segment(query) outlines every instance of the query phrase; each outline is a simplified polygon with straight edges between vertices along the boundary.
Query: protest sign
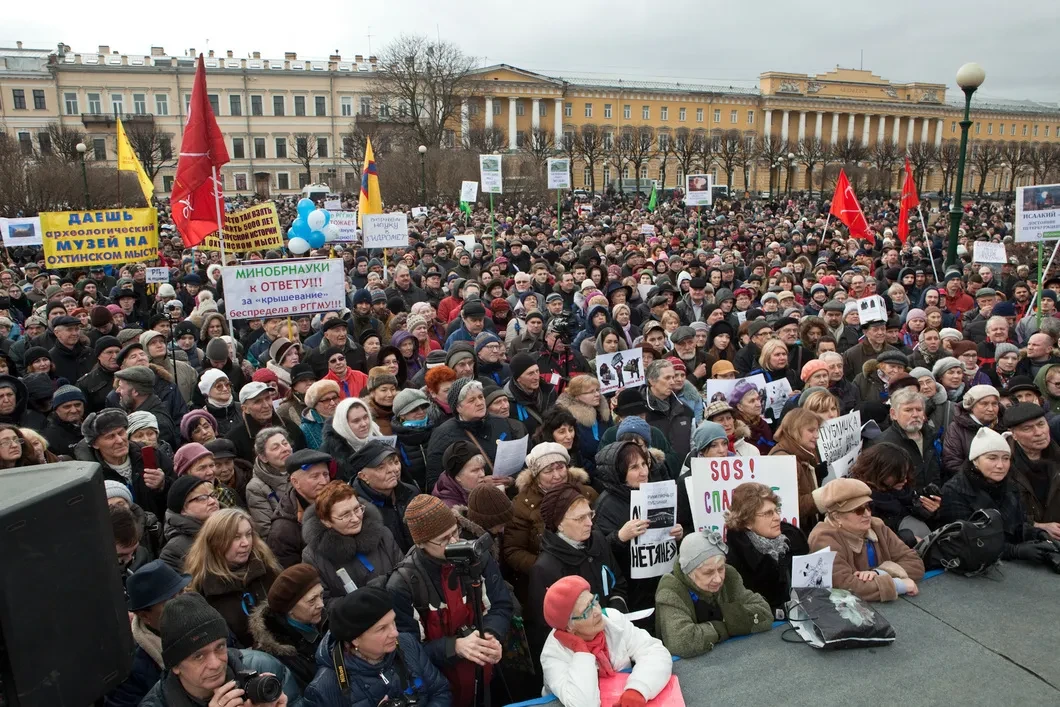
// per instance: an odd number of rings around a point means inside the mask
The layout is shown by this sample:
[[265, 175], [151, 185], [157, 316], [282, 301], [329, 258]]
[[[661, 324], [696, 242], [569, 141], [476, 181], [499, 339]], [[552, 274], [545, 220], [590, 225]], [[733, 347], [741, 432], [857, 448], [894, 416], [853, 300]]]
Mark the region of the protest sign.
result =
[[973, 262], [980, 263], [1003, 263], [1007, 262], [1007, 255], [1004, 243], [995, 243], [983, 241], [976, 241], [973, 245]]
[[765, 392], [766, 382], [763, 374], [756, 374], [743, 378], [730, 380], [712, 379], [708, 379], [706, 389], [706, 397], [708, 405], [719, 400], [727, 401], [736, 385], [741, 381], [746, 381], [755, 387], [758, 391], [761, 398], [765, 399]]
[[547, 161], [547, 177], [548, 189], [571, 189], [570, 168], [570, 160], [567, 158], [549, 158]]
[[641, 283], [637, 285], [639, 295], [642, 300], [647, 301], [649, 292], [656, 287], [653, 283]]
[[333, 238], [331, 242], [355, 242], [359, 241], [357, 226], [357, 211], [333, 211], [331, 215], [330, 225], [334, 225], [338, 227], [339, 231], [339, 235]]
[[475, 235], [473, 233], [454, 236], [455, 239], [460, 242], [467, 251], [471, 252], [476, 243]]
[[[225, 251], [230, 252], [245, 252], [280, 249], [284, 243], [278, 216], [274, 202], [266, 202], [226, 215], [223, 235]], [[204, 250], [220, 250], [220, 241], [216, 232], [206, 238], [199, 247]]]
[[686, 176], [685, 202], [686, 206], [708, 206], [712, 205], [712, 195], [713, 177], [709, 174], [691, 174]]
[[131, 209], [110, 209], [90, 211], [46, 212], [39, 214], [46, 266], [51, 269], [122, 264], [128, 262], [141, 262], [158, 259], [158, 239], [157, 216], [155, 208], [135, 208]]
[[498, 194], [503, 193], [502, 160], [501, 155], [480, 155], [480, 180], [483, 193]]
[[579, 216], [587, 218], [590, 217], [593, 212], [593, 207], [589, 204], [578, 204], [577, 209]]
[[769, 486], [781, 500], [782, 520], [799, 526], [797, 471], [795, 457], [787, 455], [779, 456], [714, 458], [696, 457], [691, 460], [691, 474], [685, 479], [694, 525], [697, 531], [708, 531], [725, 532], [724, 513], [729, 510], [733, 490], [742, 483], [755, 482]]
[[656, 229], [655, 225], [651, 224], [642, 224], [640, 227], [640, 233], [643, 235], [653, 235], [656, 233]]
[[362, 228], [363, 244], [365, 248], [391, 248], [408, 246], [408, 234], [407, 215], [403, 213], [390, 213], [386, 214], [362, 214]]
[[332, 211], [337, 211], [342, 209], [341, 199], [328, 199], [324, 201], [324, 206], [325, 210]]
[[852, 463], [862, 449], [861, 422], [860, 411], [854, 411], [848, 414], [821, 423], [817, 444], [820, 459], [828, 465], [828, 473], [823, 482], [846, 476]]
[[1036, 242], [1042, 240], [1060, 238], [1060, 184], [1020, 187], [1016, 189], [1016, 230], [1015, 241], [1020, 242]]
[[41, 225], [39, 216], [22, 218], [0, 219], [0, 233], [5, 247], [34, 246], [42, 245]]
[[165, 267], [148, 267], [146, 270], [146, 274], [145, 283], [165, 283], [169, 282], [170, 276], [169, 268]]
[[835, 558], [837, 553], [826, 547], [816, 552], [806, 555], [797, 555], [792, 557], [791, 588], [832, 588], [832, 571]]
[[601, 385], [600, 393], [604, 394], [623, 389], [640, 387], [644, 385], [645, 379], [641, 347], [617, 352], [613, 354], [601, 354], [596, 357], [596, 373]]
[[472, 181], [462, 181], [460, 201], [469, 203], [473, 203], [477, 200], [478, 188], [478, 182]]
[[528, 436], [513, 440], [497, 440], [495, 459], [493, 461], [493, 477], [506, 477], [513, 476], [525, 467], [525, 460], [527, 453], [527, 444]]
[[676, 481], [668, 481], [642, 484], [640, 488], [630, 491], [630, 520], [649, 520], [649, 530], [630, 542], [631, 566], [631, 578], [637, 579], [660, 576], [671, 571], [677, 550], [677, 541], [668, 534], [676, 524]]
[[429, 210], [425, 207], [413, 207], [411, 210], [411, 214], [414, 219], [418, 219], [427, 216]]
[[882, 297], [878, 295], [872, 295], [857, 300], [859, 320], [859, 324], [863, 325], [869, 322], [878, 321], [886, 322], [887, 318], [886, 304]]
[[382, 436], [374, 438], [381, 442], [396, 449], [397, 447], [397, 435], [391, 435], [389, 436]]
[[[598, 678], [600, 705], [616, 705], [620, 703], [625, 687], [630, 676], [629, 672], [617, 672], [610, 676]], [[646, 701], [646, 707], [685, 707], [686, 703], [682, 694], [680, 684], [676, 675], [671, 675], [669, 680], [662, 690], [653, 699]], [[628, 619], [633, 620], [630, 613], [625, 615]]]
[[316, 313], [331, 310], [339, 311], [345, 307], [345, 282], [342, 259], [334, 258], [319, 260], [288, 260], [266, 261], [222, 268], [222, 274], [227, 312], [231, 320], [271, 317], [282, 317]]
[[787, 402], [793, 392], [790, 384], [786, 378], [782, 378], [765, 384], [763, 399], [763, 417], [770, 423], [779, 420], [782, 415], [784, 406]]

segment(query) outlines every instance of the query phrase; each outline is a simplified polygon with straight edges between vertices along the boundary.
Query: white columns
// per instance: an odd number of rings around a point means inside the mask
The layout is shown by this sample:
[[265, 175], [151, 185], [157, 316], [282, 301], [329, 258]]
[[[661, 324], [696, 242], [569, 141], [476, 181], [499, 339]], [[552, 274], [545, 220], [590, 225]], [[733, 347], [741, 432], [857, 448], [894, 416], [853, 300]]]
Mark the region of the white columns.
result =
[[556, 144], [560, 146], [563, 133], [563, 98], [556, 98], [554, 102], [554, 129]]
[[929, 119], [926, 118], [922, 120], [921, 129], [920, 143], [925, 145], [928, 141]]
[[806, 111], [799, 111], [798, 134], [798, 140], [801, 144], [805, 139], [806, 117]]
[[869, 147], [870, 127], [872, 117], [870, 114], [866, 114], [863, 118], [863, 127], [861, 141], [862, 147]]
[[772, 109], [767, 109], [764, 113], [763, 137], [767, 137], [771, 134], [772, 116]]
[[532, 101], [532, 129], [537, 131], [540, 127], [540, 99], [535, 97]]
[[470, 116], [468, 99], [464, 99], [461, 103], [461, 129], [460, 144], [467, 148], [468, 145], [468, 139], [470, 128]]
[[900, 139], [901, 119], [899, 116], [895, 116], [892, 140], [893, 144], [897, 145]]
[[853, 141], [854, 140], [855, 120], [855, 114], [851, 112], [848, 116], [847, 127], [847, 134], [846, 136], [848, 140]]
[[819, 141], [822, 139], [823, 112], [821, 111], [816, 112], [815, 129], [815, 139]]
[[839, 117], [839, 113], [832, 113], [831, 138], [831, 144], [838, 144]]
[[517, 147], [517, 128], [516, 115], [517, 97], [508, 97], [508, 104], [509, 116], [508, 125], [508, 149], [514, 151]]
[[783, 110], [782, 118], [781, 135], [781, 140], [785, 143], [788, 139], [788, 130], [789, 110]]
[[885, 139], [885, 128], [887, 119], [887, 115], [879, 115], [879, 122], [877, 134], [877, 144], [882, 144]]
[[935, 146], [939, 147], [941, 146], [943, 130], [943, 119], [938, 119], [936, 124], [935, 141]]
[[914, 117], [909, 117], [908, 122], [907, 134], [906, 139], [906, 144], [907, 148], [912, 145], [914, 139], [916, 118]]
[[492, 129], [494, 125], [493, 102], [493, 96], [485, 96], [485, 128], [488, 130]]

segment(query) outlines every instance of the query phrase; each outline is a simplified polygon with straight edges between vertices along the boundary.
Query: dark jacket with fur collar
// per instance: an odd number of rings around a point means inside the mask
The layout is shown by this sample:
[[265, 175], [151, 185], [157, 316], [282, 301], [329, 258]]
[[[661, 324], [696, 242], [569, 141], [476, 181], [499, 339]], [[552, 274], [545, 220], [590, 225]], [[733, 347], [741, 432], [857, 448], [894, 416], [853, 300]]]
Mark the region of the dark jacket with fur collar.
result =
[[316, 672], [315, 652], [326, 630], [324, 626], [318, 627], [316, 639], [311, 641], [307, 636], [289, 624], [285, 616], [276, 614], [266, 603], [253, 610], [249, 618], [248, 625], [254, 641], [254, 648], [275, 657], [287, 667], [297, 682], [300, 689], [304, 689], [312, 679]]
[[578, 452], [587, 472], [592, 476], [595, 470], [595, 456], [599, 449], [604, 432], [613, 424], [608, 400], [601, 395], [601, 400], [596, 409], [574, 398], [565, 392], [559, 395], [556, 401], [556, 405], [569, 411], [574, 417], [577, 423], [577, 430]]

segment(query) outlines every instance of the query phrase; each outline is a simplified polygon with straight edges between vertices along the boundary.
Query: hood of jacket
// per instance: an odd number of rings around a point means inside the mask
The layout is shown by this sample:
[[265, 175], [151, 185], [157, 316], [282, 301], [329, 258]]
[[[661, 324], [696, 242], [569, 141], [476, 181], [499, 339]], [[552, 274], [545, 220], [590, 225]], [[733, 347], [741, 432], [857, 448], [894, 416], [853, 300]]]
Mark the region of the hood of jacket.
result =
[[270, 626], [273, 622], [286, 621], [286, 618], [275, 614], [265, 602], [252, 611], [248, 618], [248, 629], [254, 640], [254, 648], [279, 658], [295, 656], [298, 652], [296, 646], [285, 642]]
[[579, 566], [586, 558], [594, 558], [603, 565], [607, 556], [607, 541], [601, 533], [594, 529], [581, 548], [575, 547], [551, 530], [545, 530], [541, 539], [541, 554], [547, 552], [557, 558], [564, 564], [570, 566]]
[[1060, 365], [1055, 363], [1049, 363], [1042, 366], [1034, 378], [1034, 382], [1044, 399], [1050, 403], [1056, 403], [1059, 399], [1049, 394], [1048, 390], [1048, 386], [1046, 381], [1049, 371]]
[[165, 512], [165, 521], [163, 535], [167, 542], [178, 536], [184, 536], [194, 538], [202, 528], [203, 522], [191, 517], [168, 510]]
[[28, 392], [25, 383], [19, 378], [12, 375], [5, 374], [0, 376], [0, 385], [9, 386], [15, 390], [16, 402], [14, 411], [7, 417], [13, 420], [15, 425], [25, 412], [28, 402]]
[[579, 425], [590, 428], [598, 420], [606, 424], [611, 418], [611, 414], [607, 399], [603, 395], [598, 406], [594, 408], [580, 401], [565, 392], [556, 397], [556, 405], [568, 410], [575, 418]]
[[417, 427], [407, 426], [399, 422], [397, 417], [392, 418], [392, 433], [396, 436], [401, 444], [409, 446], [422, 446], [428, 444], [434, 430], [437, 426], [436, 422], [430, 421], [430, 415], [428, 415], [428, 424], [423, 427]]
[[617, 441], [600, 449], [597, 454], [595, 475], [608, 491], [621, 498], [629, 499], [630, 489], [625, 483], [625, 479], [620, 477], [617, 464], [621, 454], [627, 445], [634, 445], [638, 443], [631, 441]]

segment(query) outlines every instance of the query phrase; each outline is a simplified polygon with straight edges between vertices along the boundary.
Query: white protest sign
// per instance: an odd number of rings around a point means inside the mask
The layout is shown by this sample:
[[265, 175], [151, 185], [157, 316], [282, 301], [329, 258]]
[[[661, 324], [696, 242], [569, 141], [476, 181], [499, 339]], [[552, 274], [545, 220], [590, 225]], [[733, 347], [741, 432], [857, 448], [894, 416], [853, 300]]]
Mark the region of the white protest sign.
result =
[[426, 217], [428, 213], [428, 209], [425, 207], [413, 207], [411, 210], [412, 217], [416, 219]]
[[478, 182], [472, 181], [463, 181], [461, 187], [461, 192], [460, 201], [469, 203], [473, 203], [477, 200], [478, 188]]
[[524, 468], [527, 452], [528, 436], [514, 440], [497, 440], [495, 459], [493, 463], [493, 477], [507, 477], [515, 475]]
[[[676, 516], [677, 493], [676, 482], [672, 480], [642, 483], [637, 494], [638, 504], [640, 509], [638, 518], [649, 520], [649, 529], [638, 539], [643, 543], [648, 544], [664, 542], [670, 537], [670, 531], [677, 525]], [[634, 500], [631, 494], [631, 506]]]
[[0, 219], [0, 231], [2, 231], [2, 239], [5, 247], [33, 246], [43, 246], [42, 232], [39, 217], [20, 218]]
[[334, 225], [338, 227], [339, 231], [339, 235], [331, 240], [333, 242], [354, 242], [359, 241], [357, 226], [357, 211], [332, 211], [331, 216], [330, 225]]
[[1051, 185], [1040, 185], [1016, 188], [1016, 242], [1035, 242], [1046, 239], [1060, 239], [1060, 183]]
[[771, 488], [781, 500], [782, 519], [795, 526], [799, 525], [796, 457], [788, 455], [777, 456], [714, 458], [696, 457], [691, 460], [691, 474], [685, 479], [695, 531], [712, 531], [726, 533], [724, 515], [729, 509], [733, 490], [743, 483], [754, 482], [763, 484]]
[[873, 295], [857, 300], [859, 320], [861, 325], [874, 321], [881, 321], [885, 322], [887, 318], [886, 305], [884, 299], [879, 295]]
[[860, 411], [854, 411], [848, 414], [821, 423], [817, 445], [820, 459], [828, 464], [828, 473], [823, 482], [846, 476], [853, 461], [862, 449], [861, 420]]
[[712, 195], [713, 177], [709, 174], [691, 174], [686, 176], [685, 202], [686, 206], [708, 206], [712, 205]]
[[637, 285], [638, 292], [642, 301], [647, 302], [649, 293], [656, 286], [651, 283], [641, 283]]
[[375, 439], [387, 445], [392, 447], [397, 448], [397, 435], [391, 435], [389, 436], [380, 436]]
[[336, 211], [341, 210], [342, 206], [341, 199], [328, 199], [324, 201], [324, 206], [325, 210], [332, 211]]
[[656, 229], [655, 225], [651, 224], [642, 224], [640, 227], [640, 233], [644, 235], [653, 235], [656, 233]]
[[976, 241], [973, 245], [973, 262], [980, 263], [1003, 263], [1007, 262], [1007, 255], [1004, 243], [995, 243], [983, 241]]
[[480, 180], [483, 193], [496, 194], [503, 193], [502, 160], [502, 155], [480, 155]]
[[165, 267], [148, 267], [146, 270], [146, 274], [145, 283], [168, 283], [170, 279], [170, 275], [169, 268]]
[[784, 407], [791, 395], [792, 391], [791, 385], [785, 377], [765, 384], [765, 393], [763, 397], [763, 416], [767, 421], [772, 422], [780, 419]]
[[345, 306], [345, 283], [342, 259], [335, 258], [311, 260], [307, 259], [250, 262], [248, 264], [221, 268], [227, 313], [232, 320], [290, 316], [342, 310]]
[[827, 547], [811, 554], [792, 557], [791, 588], [832, 588], [832, 571], [835, 558], [838, 553]]
[[619, 390], [630, 388], [636, 388], [644, 385], [645, 379], [641, 347], [617, 352], [613, 354], [601, 354], [596, 357], [596, 372], [601, 385], [600, 393], [604, 394]]
[[[649, 532], [630, 541], [630, 578], [635, 579], [659, 577], [672, 571], [677, 551], [677, 541], [671, 537], [666, 537], [661, 541], [654, 540], [659, 534], [651, 534], [651, 512], [655, 514], [657, 524], [669, 519], [671, 529], [676, 523], [676, 482], [669, 481], [643, 485], [640, 489], [630, 491], [630, 509], [631, 521], [646, 518], [649, 522]], [[653, 497], [661, 502], [672, 496], [674, 507], [652, 506], [653, 501], [648, 500], [644, 486], [661, 486], [668, 485], [673, 488], [668, 492], [659, 490], [653, 492]]]
[[739, 324], [743, 324], [746, 320], [747, 312], [745, 311], [741, 311], [737, 310], [735, 313]]
[[719, 401], [727, 401], [731, 395], [734, 388], [741, 381], [746, 381], [754, 387], [759, 393], [760, 397], [765, 398], [765, 392], [766, 382], [763, 374], [756, 374], [748, 377], [729, 380], [715, 379], [707, 379], [706, 394], [707, 404]]
[[549, 158], [547, 161], [547, 185], [548, 189], [571, 189], [570, 168], [570, 160], [567, 158]]
[[389, 213], [387, 214], [365, 214], [361, 216], [363, 242], [364, 248], [395, 248], [408, 246], [408, 222], [406, 213]]
[[471, 234], [455, 235], [455, 239], [460, 242], [467, 251], [472, 251], [476, 243], [475, 234]]

